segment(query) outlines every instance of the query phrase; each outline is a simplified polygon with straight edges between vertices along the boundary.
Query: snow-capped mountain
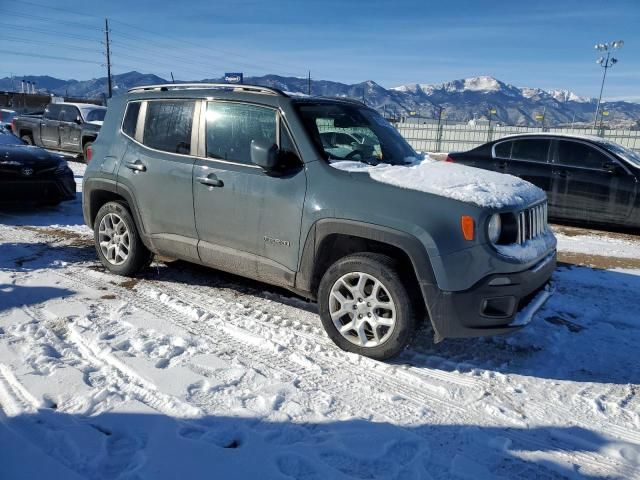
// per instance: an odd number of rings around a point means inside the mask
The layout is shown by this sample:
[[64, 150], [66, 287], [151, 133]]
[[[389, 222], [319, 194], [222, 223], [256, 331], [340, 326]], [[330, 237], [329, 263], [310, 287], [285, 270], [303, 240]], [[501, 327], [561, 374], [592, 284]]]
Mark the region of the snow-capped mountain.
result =
[[[545, 111], [545, 125], [567, 124], [573, 122], [592, 122], [595, 109], [595, 100], [580, 96], [568, 90], [546, 90], [530, 87], [518, 87], [501, 81], [491, 76], [478, 76], [436, 84], [411, 83], [387, 89], [370, 80], [354, 84], [347, 84], [325, 80], [313, 80], [312, 85], [312, 95], [356, 98], [390, 116], [408, 116], [413, 112], [421, 117], [436, 118], [440, 108], [444, 109], [445, 119], [456, 121], [467, 121], [473, 118], [486, 118], [491, 110], [495, 110], [491, 117], [504, 124], [523, 125], [537, 125], [536, 115]], [[61, 95], [100, 98], [106, 90], [106, 77], [85, 81], [55, 79], [51, 77], [24, 77], [37, 83], [39, 90]], [[274, 75], [266, 75], [258, 77], [245, 77], [245, 83], [276, 87], [289, 92], [308, 93], [307, 79]], [[606, 108], [609, 112], [608, 121], [622, 122], [628, 124], [640, 123], [640, 104], [627, 102], [606, 102]], [[168, 82], [158, 76], [136, 72], [114, 75], [115, 95], [135, 86]], [[11, 90], [16, 84], [9, 78], [0, 79], [0, 90]], [[207, 82], [222, 82], [219, 78], [201, 80]]]

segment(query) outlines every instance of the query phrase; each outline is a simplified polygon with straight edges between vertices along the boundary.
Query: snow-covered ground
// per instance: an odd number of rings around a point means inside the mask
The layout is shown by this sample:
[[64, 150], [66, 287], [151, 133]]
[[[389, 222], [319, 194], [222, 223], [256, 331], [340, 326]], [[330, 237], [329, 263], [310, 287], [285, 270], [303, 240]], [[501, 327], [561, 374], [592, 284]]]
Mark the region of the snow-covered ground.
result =
[[[96, 260], [89, 229], [82, 225], [80, 200], [38, 211], [0, 209], [0, 479], [157, 479], [244, 478], [251, 479], [640, 478], [640, 312], [640, 270], [608, 270], [562, 265], [555, 275], [557, 292], [534, 322], [515, 335], [483, 339], [449, 340], [434, 346], [427, 330], [421, 331], [411, 348], [394, 362], [382, 363], [339, 351], [324, 334], [314, 306], [280, 289], [181, 262], [158, 263], [134, 281], [106, 273]], [[600, 233], [584, 240], [560, 236], [559, 249], [602, 255], [614, 250], [617, 256], [640, 251], [640, 240], [622, 244]], [[74, 165], [80, 183], [83, 166]]]

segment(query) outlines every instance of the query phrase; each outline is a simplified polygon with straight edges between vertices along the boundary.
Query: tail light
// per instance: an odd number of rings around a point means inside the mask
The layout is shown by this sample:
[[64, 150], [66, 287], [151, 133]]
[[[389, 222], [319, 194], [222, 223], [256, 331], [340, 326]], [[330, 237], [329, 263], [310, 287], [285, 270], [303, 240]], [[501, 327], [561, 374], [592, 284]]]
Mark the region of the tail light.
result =
[[14, 118], [11, 123], [11, 129], [13, 133], [17, 135], [16, 131], [16, 119]]
[[445, 160], [445, 162], [452, 163], [453, 163], [456, 161], [449, 155], [448, 154]]
[[86, 156], [85, 160], [87, 163], [91, 161], [92, 157], [92, 146], [88, 146], [86, 150]]

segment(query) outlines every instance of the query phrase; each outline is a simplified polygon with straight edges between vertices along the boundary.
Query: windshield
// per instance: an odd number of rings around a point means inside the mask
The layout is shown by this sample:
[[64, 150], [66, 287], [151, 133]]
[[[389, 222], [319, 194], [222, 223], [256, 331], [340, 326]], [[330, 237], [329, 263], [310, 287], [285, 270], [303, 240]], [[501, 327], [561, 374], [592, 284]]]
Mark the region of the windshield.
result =
[[397, 165], [411, 163], [419, 157], [394, 127], [376, 112], [363, 106], [334, 103], [319, 103], [299, 102], [296, 106], [307, 131], [326, 160], [346, 160], [357, 161], [374, 165], [381, 163]]
[[106, 113], [106, 109], [102, 108], [98, 109], [85, 110], [84, 113], [83, 111], [85, 117], [85, 121], [89, 122], [96, 121], [103, 121]]
[[633, 163], [637, 166], [640, 166], [640, 154], [637, 152], [614, 142], [608, 141], [602, 141], [603, 146], [613, 153]]

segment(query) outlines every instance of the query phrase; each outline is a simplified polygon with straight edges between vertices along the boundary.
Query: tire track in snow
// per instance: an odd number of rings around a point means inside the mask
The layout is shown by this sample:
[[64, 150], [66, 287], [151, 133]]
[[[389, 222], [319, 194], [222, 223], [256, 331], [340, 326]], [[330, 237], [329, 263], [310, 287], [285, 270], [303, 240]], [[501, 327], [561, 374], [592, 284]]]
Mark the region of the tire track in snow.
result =
[[23, 414], [31, 414], [36, 412], [42, 405], [17, 379], [10, 368], [4, 364], [0, 364], [0, 406], [9, 417], [17, 416]]
[[[438, 418], [428, 417], [431, 424], [457, 424], [467, 417], [469, 407], [456, 404], [425, 392], [417, 392], [409, 387], [386, 376], [372, 376], [368, 368], [352, 370], [351, 376], [338, 372], [334, 375], [323, 366], [323, 374], [308, 371], [303, 366], [283, 360], [287, 350], [282, 346], [275, 345], [272, 341], [234, 324], [232, 314], [222, 320], [206, 321], [217, 315], [168, 296], [159, 305], [157, 293], [151, 296], [145, 295], [143, 286], [146, 280], [138, 282], [138, 295], [125, 288], [115, 285], [109, 286], [127, 301], [152, 314], [166, 319], [183, 328], [193, 335], [204, 337], [217, 344], [222, 343], [231, 347], [242, 357], [282, 372], [295, 373], [294, 377], [300, 380], [300, 385], [311, 393], [320, 389], [340, 399], [345, 408], [350, 404], [365, 405], [365, 410], [375, 415], [379, 415], [401, 427], [406, 426], [407, 419], [414, 419], [424, 415], [425, 402], [438, 402]], [[546, 451], [557, 460], [568, 466], [572, 466], [577, 462], [582, 466], [590, 467], [590, 471], [599, 472], [605, 469], [613, 475], [623, 474], [626, 478], [633, 478], [636, 470], [630, 464], [620, 462], [613, 458], [582, 450], [585, 442], [577, 437], [573, 442], [568, 434], [551, 442], [517, 430], [525, 426], [520, 421], [500, 433], [514, 442], [514, 448], [530, 451]], [[91, 277], [84, 270], [73, 268], [74, 272], [69, 281], [81, 279], [83, 284], [98, 287], [108, 282], [94, 277], [111, 275], [90, 270]], [[388, 392], [397, 388], [414, 406], [373, 397], [371, 391]], [[347, 365], [351, 361], [365, 358], [343, 352], [333, 348]], [[490, 411], [485, 413], [499, 421], [509, 420]], [[260, 347], [261, 355], [255, 356], [255, 347]], [[224, 321], [232, 322], [231, 328], [227, 325], [218, 325]], [[328, 358], [334, 362], [340, 359], [333, 355]], [[549, 423], [540, 419], [541, 426]], [[163, 284], [162, 288], [167, 292], [168, 286]], [[170, 307], [175, 313], [171, 313], [168, 309], [163, 307]], [[357, 383], [352, 382], [353, 378], [359, 378]], [[376, 362], [369, 358], [364, 362]], [[364, 376], [369, 381], [360, 381]], [[334, 381], [326, 381], [329, 376]], [[313, 361], [318, 364], [316, 356]]]
[[[603, 457], [600, 455], [593, 455], [577, 451], [576, 447], [580, 446], [576, 444], [559, 442], [554, 438], [552, 452], [558, 456], [566, 456], [564, 463], [573, 463], [577, 460], [586, 465], [590, 465], [594, 467], [594, 471], [599, 471], [598, 467], [608, 466], [608, 468], [612, 469], [617, 473], [622, 471], [626, 472], [627, 476], [632, 476], [636, 471], [625, 465], [623, 465], [608, 457]], [[155, 306], [150, 306], [147, 301], [146, 309], [151, 313], [157, 315], [161, 318], [167, 318], [186, 330], [208, 338], [214, 342], [218, 342], [222, 341], [226, 343], [230, 341], [235, 343], [234, 347], [245, 357], [251, 358], [251, 352], [246, 349], [247, 332], [243, 327], [237, 327], [238, 331], [236, 337], [239, 341], [235, 340], [233, 335], [226, 334], [226, 337], [220, 333], [227, 333], [220, 329], [216, 329], [216, 337], [214, 337], [203, 328], [194, 328], [188, 323], [198, 323], [196, 322], [187, 322], [186, 324], [180, 316], [167, 315], [168, 311], [159, 309]], [[520, 432], [514, 431], [506, 431], [508, 436], [525, 445], [543, 450], [548, 450], [550, 446], [549, 442], [535, 440], [530, 436]], [[384, 409], [383, 413], [390, 420], [402, 423], [407, 418], [407, 414], [411, 415], [417, 413], [414, 409], [407, 408], [406, 405], [394, 405], [392, 409]], [[448, 408], [450, 411], [448, 416], [451, 416], [451, 410], [457, 417], [464, 416], [465, 408], [458, 405], [452, 405], [448, 402], [441, 401], [443, 408]], [[118, 287], [119, 293], [123, 296], [127, 296], [132, 304], [136, 305], [140, 303], [140, 299], [133, 296], [122, 287]], [[78, 275], [82, 273], [83, 269], [77, 267], [67, 268], [73, 271], [74, 275], [70, 279], [76, 287], [78, 280]], [[274, 364], [280, 369], [291, 372], [292, 363], [286, 361], [284, 365]], [[365, 393], [361, 398], [365, 405], [371, 403], [371, 397]], [[350, 401], [353, 401], [353, 388], [348, 388], [345, 392]], [[253, 335], [254, 341], [249, 343], [259, 343], [265, 340], [260, 338], [260, 335]], [[325, 388], [331, 385], [316, 384], [315, 388], [321, 387]], [[335, 385], [329, 390], [339, 394]], [[207, 322], [209, 327], [217, 322]], [[357, 387], [365, 386], [358, 382]], [[382, 388], [390, 387], [390, 385], [383, 385]], [[360, 371], [358, 376], [362, 376], [363, 371]], [[401, 415], [396, 414], [401, 410], [403, 411]], [[275, 355], [276, 359], [283, 355]], [[381, 389], [379, 385], [373, 389]], [[102, 281], [103, 285], [108, 282]], [[371, 388], [373, 386], [369, 385], [367, 387]]]

